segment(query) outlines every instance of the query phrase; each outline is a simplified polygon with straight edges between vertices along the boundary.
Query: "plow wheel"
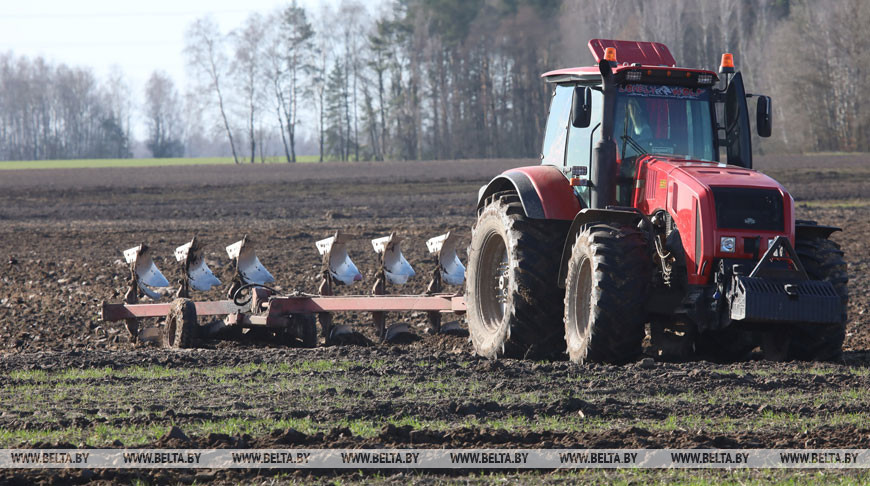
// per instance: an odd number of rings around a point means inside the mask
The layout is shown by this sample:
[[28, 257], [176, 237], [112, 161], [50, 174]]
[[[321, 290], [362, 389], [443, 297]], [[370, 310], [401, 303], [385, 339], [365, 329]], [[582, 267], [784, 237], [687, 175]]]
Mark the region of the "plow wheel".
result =
[[637, 229], [627, 225], [598, 223], [589, 225], [577, 235], [567, 270], [564, 309], [565, 335], [568, 353], [572, 361], [580, 363], [589, 362], [623, 363], [632, 359], [641, 353], [646, 318], [644, 307], [651, 275], [650, 262], [645, 235]]
[[520, 198], [512, 193], [496, 194], [481, 212], [473, 229], [468, 255], [467, 303], [469, 332], [476, 353], [487, 358], [510, 357], [518, 358], [547, 356], [562, 352], [564, 344], [561, 338], [561, 323], [563, 291], [557, 286], [560, 252], [570, 222], [526, 219]]
[[684, 361], [690, 359], [694, 354], [696, 329], [693, 324], [661, 318], [653, 318], [650, 323], [650, 355], [664, 361]]
[[166, 319], [166, 325], [163, 334], [163, 346], [167, 348], [189, 348], [193, 346], [197, 324], [196, 306], [192, 300], [182, 298], [175, 300], [172, 304], [169, 314]]
[[844, 254], [838, 244], [825, 238], [796, 239], [795, 249], [810, 279], [830, 282], [841, 300], [839, 322], [831, 325], [814, 325], [802, 324], [794, 325], [789, 328], [787, 359], [796, 360], [805, 360], [828, 361], [841, 359], [842, 354], [842, 345], [845, 338], [845, 328], [847, 320], [848, 296], [848, 281], [847, 266], [844, 260]]
[[295, 323], [295, 333], [287, 329], [280, 331], [285, 338], [285, 342], [289, 345], [297, 345], [301, 342], [302, 347], [307, 348], [315, 348], [317, 345], [317, 333], [316, 318], [314, 314], [293, 314], [292, 319]]

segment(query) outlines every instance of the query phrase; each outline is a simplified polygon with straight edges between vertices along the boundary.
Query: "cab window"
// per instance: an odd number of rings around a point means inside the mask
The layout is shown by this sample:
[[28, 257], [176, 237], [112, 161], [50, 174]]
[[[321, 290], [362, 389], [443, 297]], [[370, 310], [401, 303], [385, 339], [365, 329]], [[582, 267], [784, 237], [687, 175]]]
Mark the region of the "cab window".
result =
[[573, 87], [567, 86], [556, 86], [553, 96], [550, 107], [541, 155], [542, 159], [542, 164], [549, 165], [562, 165], [564, 161], [565, 151], [573, 91]]

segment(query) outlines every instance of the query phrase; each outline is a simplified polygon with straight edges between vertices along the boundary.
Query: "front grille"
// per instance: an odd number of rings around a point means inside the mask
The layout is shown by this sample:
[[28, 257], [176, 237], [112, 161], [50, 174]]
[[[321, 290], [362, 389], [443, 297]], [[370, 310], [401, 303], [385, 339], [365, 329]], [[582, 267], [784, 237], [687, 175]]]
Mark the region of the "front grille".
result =
[[718, 227], [722, 229], [748, 229], [772, 231], [784, 231], [783, 197], [779, 191], [772, 189], [733, 188], [713, 187], [712, 190], [715, 202]]

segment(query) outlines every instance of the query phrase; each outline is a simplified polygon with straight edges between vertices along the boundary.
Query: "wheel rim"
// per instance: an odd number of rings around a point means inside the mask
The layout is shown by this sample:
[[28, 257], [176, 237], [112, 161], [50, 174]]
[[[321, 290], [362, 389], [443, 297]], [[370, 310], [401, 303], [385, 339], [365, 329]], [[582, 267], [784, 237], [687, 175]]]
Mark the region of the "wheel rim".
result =
[[578, 335], [582, 334], [588, 325], [591, 305], [592, 275], [592, 269], [589, 259], [584, 259], [581, 264], [577, 278], [576, 293], [576, 297], [573, 301], [574, 326]]
[[485, 240], [483, 250], [481, 254], [481, 272], [478, 282], [480, 293], [479, 299], [484, 325], [490, 330], [497, 328], [503, 319], [507, 311], [510, 288], [510, 274], [509, 259], [504, 239], [498, 233], [493, 233]]

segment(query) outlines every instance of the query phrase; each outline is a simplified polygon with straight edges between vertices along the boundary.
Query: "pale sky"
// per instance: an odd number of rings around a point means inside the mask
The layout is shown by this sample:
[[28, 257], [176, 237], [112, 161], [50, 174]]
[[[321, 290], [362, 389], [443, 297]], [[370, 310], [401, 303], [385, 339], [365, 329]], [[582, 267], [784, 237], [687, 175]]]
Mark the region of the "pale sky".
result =
[[[183, 52], [184, 31], [193, 20], [212, 13], [224, 33], [240, 25], [251, 12], [265, 13], [289, 4], [291, 0], [152, 0], [145, 2], [115, 0], [0, 0], [0, 52], [8, 52], [29, 57], [42, 56], [52, 62], [92, 68], [100, 80], [106, 79], [112, 65], [119, 65], [129, 81], [137, 107], [143, 97], [144, 83], [156, 68], [168, 72], [181, 92], [186, 88]], [[296, 0], [313, 12], [321, 2], [317, 0]], [[338, 5], [338, 0], [324, 0], [334, 5]]]

